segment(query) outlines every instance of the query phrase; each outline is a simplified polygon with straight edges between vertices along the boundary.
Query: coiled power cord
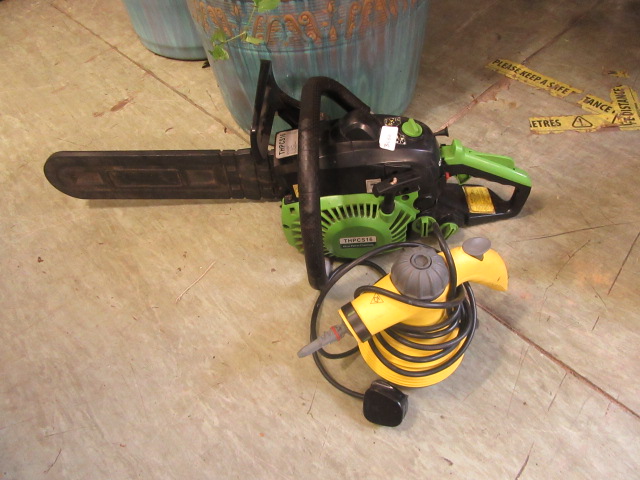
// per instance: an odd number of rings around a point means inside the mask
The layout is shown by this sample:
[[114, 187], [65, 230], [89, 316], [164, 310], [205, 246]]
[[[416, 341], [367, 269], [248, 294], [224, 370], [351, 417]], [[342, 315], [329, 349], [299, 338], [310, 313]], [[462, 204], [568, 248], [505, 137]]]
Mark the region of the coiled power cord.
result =
[[[377, 364], [374, 370], [386, 372], [382, 376], [392, 384], [415, 387], [432, 385], [445, 378], [456, 368], [470, 344], [477, 327], [477, 311], [475, 299], [471, 286], [466, 282], [458, 287], [456, 268], [448, 245], [439, 227], [434, 225], [433, 232], [445, 258], [449, 274], [448, 292], [444, 302], [420, 300], [372, 285], [356, 288], [354, 297], [367, 293], [373, 293], [419, 308], [447, 310], [441, 321], [429, 326], [416, 326], [397, 324], [377, 334], [362, 346], [365, 348], [355, 347], [341, 353], [330, 353], [322, 348], [313, 354], [314, 362], [325, 379], [343, 393], [362, 400], [366, 394], [354, 390], [337, 381], [323, 363], [322, 357], [329, 360], [346, 358], [360, 351], [369, 365]], [[313, 342], [318, 336], [318, 320], [325, 298], [340, 279], [355, 267], [365, 266], [384, 276], [386, 271], [370, 259], [382, 253], [401, 248], [424, 247], [423, 243], [406, 241], [390, 244], [374, 249], [350, 263], [342, 264], [330, 274], [327, 282], [321, 289], [312, 311], [310, 323], [310, 338]]]

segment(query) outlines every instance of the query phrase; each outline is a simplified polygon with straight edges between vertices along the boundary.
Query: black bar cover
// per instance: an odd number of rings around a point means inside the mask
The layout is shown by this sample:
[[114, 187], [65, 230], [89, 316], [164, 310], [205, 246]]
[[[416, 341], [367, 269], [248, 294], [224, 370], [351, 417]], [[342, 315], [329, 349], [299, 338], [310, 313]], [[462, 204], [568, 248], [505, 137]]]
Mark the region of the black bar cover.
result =
[[252, 199], [280, 200], [279, 194], [267, 162], [256, 163], [249, 148], [235, 151], [223, 150], [113, 151], [73, 152], [57, 152], [50, 156], [44, 167], [45, 176], [53, 186], [65, 194], [82, 199]]

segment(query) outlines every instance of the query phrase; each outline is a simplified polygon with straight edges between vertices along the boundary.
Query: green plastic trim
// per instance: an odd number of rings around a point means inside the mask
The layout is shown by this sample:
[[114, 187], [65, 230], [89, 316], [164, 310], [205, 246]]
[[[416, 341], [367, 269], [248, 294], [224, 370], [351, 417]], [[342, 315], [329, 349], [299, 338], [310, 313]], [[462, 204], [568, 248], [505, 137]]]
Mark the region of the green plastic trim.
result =
[[441, 146], [441, 152], [443, 160], [449, 165], [460, 165], [472, 168], [503, 178], [509, 181], [529, 187], [531, 187], [531, 181], [527, 173], [523, 170], [516, 167], [512, 158], [505, 156], [477, 152], [471, 149], [463, 147], [459, 140], [453, 140], [451, 145], [447, 145]]
[[[435, 218], [430, 216], [420, 216], [412, 224], [412, 230], [423, 237], [427, 237], [433, 230], [433, 226], [438, 223]], [[450, 222], [446, 222], [440, 225], [443, 235], [447, 239], [458, 231], [459, 227], [456, 223]]]
[[[368, 193], [321, 197], [321, 218], [325, 255], [343, 258], [356, 258], [376, 247], [400, 241], [405, 241], [409, 226], [415, 219], [419, 212], [413, 205], [418, 196], [418, 191], [411, 194], [395, 196], [395, 208], [391, 214], [385, 214], [380, 207], [385, 197], [377, 197]], [[286, 204], [283, 200], [281, 207], [281, 217], [284, 233], [288, 243], [302, 252], [303, 248], [299, 206], [298, 202]], [[350, 242], [343, 243], [346, 239]]]
[[456, 177], [458, 181], [459, 184], [462, 185], [472, 178], [470, 175], [466, 174], [457, 174]]
[[451, 222], [446, 222], [439, 226], [440, 227], [442, 231], [444, 238], [447, 239], [457, 232], [459, 230], [459, 226], [455, 223]]
[[401, 129], [404, 134], [410, 137], [416, 138], [421, 136], [423, 132], [422, 128], [413, 118], [409, 118], [407, 121], [402, 124]]
[[427, 237], [433, 229], [433, 225], [437, 222], [435, 218], [430, 216], [421, 216], [416, 219], [412, 224], [412, 230], [417, 233], [422, 237]]

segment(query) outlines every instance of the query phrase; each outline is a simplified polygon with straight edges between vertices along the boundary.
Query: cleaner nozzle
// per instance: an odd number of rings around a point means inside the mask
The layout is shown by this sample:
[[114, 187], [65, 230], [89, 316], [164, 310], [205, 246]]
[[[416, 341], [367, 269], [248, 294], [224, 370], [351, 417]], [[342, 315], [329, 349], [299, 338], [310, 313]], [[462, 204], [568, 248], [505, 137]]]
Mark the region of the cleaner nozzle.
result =
[[316, 352], [327, 345], [341, 340], [346, 334], [350, 333], [348, 329], [344, 323], [333, 326], [327, 331], [318, 337], [313, 341], [301, 349], [297, 354], [300, 359]]

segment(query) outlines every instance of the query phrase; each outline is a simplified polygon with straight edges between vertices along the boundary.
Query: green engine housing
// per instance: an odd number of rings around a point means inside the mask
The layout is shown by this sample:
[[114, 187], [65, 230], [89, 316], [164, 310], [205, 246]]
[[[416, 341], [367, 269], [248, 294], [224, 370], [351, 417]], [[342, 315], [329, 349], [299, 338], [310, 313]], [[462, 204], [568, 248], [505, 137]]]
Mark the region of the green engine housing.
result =
[[[320, 197], [322, 231], [325, 255], [336, 258], [355, 259], [374, 248], [392, 243], [406, 240], [409, 227], [416, 218], [419, 212], [414, 206], [419, 192], [414, 192], [409, 194], [396, 196], [394, 210], [386, 215], [380, 206], [385, 198], [366, 193]], [[299, 202], [287, 203], [283, 201], [281, 209], [282, 226], [288, 243], [302, 252], [303, 248], [300, 220]]]

